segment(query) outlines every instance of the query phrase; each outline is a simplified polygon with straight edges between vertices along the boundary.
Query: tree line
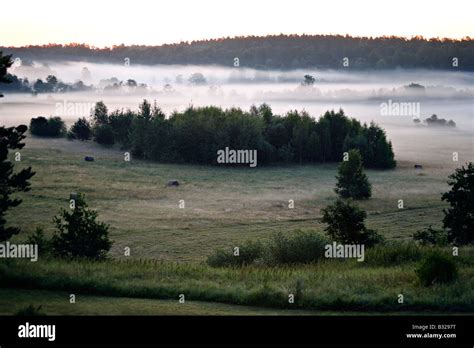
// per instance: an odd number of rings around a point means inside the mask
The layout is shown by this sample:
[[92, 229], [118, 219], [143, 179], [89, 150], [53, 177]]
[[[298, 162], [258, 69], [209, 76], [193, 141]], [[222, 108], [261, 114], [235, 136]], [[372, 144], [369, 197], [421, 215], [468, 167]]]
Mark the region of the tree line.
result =
[[217, 151], [227, 148], [238, 150], [257, 150], [259, 164], [285, 163], [308, 163], [341, 162], [344, 153], [352, 149], [359, 149], [365, 168], [390, 169], [396, 166], [391, 143], [387, 138], [384, 130], [374, 123], [362, 124], [357, 120], [346, 116], [343, 110], [336, 111], [328, 111], [317, 120], [304, 111], [291, 110], [283, 116], [274, 114], [269, 105], [252, 106], [248, 112], [238, 108], [223, 109], [215, 106], [197, 107], [190, 106], [182, 112], [175, 111], [168, 118], [157, 105], [144, 100], [136, 111], [130, 110], [117, 110], [110, 112], [104, 102], [97, 102], [91, 113], [91, 119], [81, 118], [70, 129], [68, 137], [72, 139], [86, 140], [93, 137], [99, 144], [112, 145], [119, 143], [124, 149], [129, 149], [135, 158], [174, 163], [217, 164]]
[[351, 68], [360, 69], [390, 69], [399, 68], [453, 69], [452, 60], [455, 56], [458, 60], [457, 70], [474, 71], [474, 41], [469, 37], [459, 40], [445, 38], [441, 39], [435, 38], [428, 39], [418, 36], [409, 39], [395, 36], [371, 37], [357, 37], [337, 35], [282, 35], [263, 36], [252, 36], [214, 39], [153, 46], [134, 45], [130, 46], [121, 45], [103, 48], [98, 48], [83, 44], [73, 43], [65, 45], [53, 44], [40, 46], [10, 47], [0, 47], [5, 52], [26, 61], [56, 61], [60, 60], [104, 62], [124, 64], [124, 59], [128, 58], [131, 64], [184, 64], [233, 66], [237, 57], [239, 61], [239, 66], [260, 69], [328, 68], [333, 69], [343, 68], [341, 61], [344, 57], [349, 58]]

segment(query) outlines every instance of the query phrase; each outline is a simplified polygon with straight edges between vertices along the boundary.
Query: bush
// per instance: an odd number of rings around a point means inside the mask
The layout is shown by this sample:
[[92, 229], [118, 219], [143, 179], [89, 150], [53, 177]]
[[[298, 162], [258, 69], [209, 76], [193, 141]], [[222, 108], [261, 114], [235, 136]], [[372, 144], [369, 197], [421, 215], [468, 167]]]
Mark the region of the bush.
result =
[[113, 129], [110, 125], [106, 124], [104, 124], [96, 127], [94, 131], [95, 135], [94, 140], [101, 145], [110, 146], [114, 145], [115, 141], [115, 137]]
[[248, 241], [239, 247], [239, 256], [234, 256], [233, 250], [226, 251], [221, 249], [215, 251], [212, 255], [207, 258], [207, 264], [213, 267], [230, 267], [248, 265], [254, 263], [263, 263], [268, 265], [291, 264], [309, 263], [316, 262], [324, 258], [325, 246], [330, 243], [325, 237], [317, 233], [296, 231], [294, 235], [287, 237], [280, 233], [275, 234], [272, 239], [265, 243]]
[[234, 249], [227, 251], [220, 249], [215, 251], [215, 253], [207, 258], [207, 264], [213, 267], [225, 267], [240, 266], [247, 265], [252, 263], [257, 259], [262, 257], [264, 248], [261, 242], [257, 242], [247, 241], [242, 246], [238, 246], [239, 250], [239, 256], [234, 255]]
[[47, 120], [45, 117], [39, 116], [39, 117], [31, 119], [30, 124], [30, 130], [31, 134], [38, 136], [51, 137], [57, 137], [64, 136], [66, 132], [66, 127], [63, 120], [59, 117], [51, 117]]
[[268, 242], [265, 257], [265, 262], [272, 265], [285, 264], [312, 263], [324, 258], [325, 246], [330, 243], [325, 237], [318, 233], [297, 231], [294, 235], [288, 237], [283, 235], [282, 233], [278, 233]]
[[83, 195], [79, 195], [75, 201], [75, 207], [71, 213], [63, 208], [59, 216], [55, 216], [53, 220], [56, 226], [57, 230], [52, 239], [53, 252], [58, 256], [73, 258], [80, 257], [97, 260], [104, 259], [112, 244], [108, 237], [109, 225], [102, 222], [97, 222], [96, 220], [98, 213], [87, 208]]
[[418, 231], [413, 235], [413, 239], [423, 245], [446, 246], [448, 243], [448, 236], [446, 231], [433, 229], [430, 225], [427, 229]]
[[91, 126], [89, 122], [87, 121], [85, 117], [84, 118], [80, 118], [71, 126], [70, 131], [69, 131], [67, 136], [69, 139], [88, 140], [91, 138]]
[[428, 256], [423, 259], [420, 266], [416, 271], [420, 281], [424, 286], [428, 286], [432, 285], [436, 283], [440, 284], [447, 283], [451, 282], [457, 279], [458, 275], [457, 267], [453, 260], [449, 257], [444, 255], [438, 251], [432, 253]]
[[48, 240], [44, 234], [44, 232], [42, 228], [41, 227], [37, 227], [34, 233], [29, 236], [28, 237], [25, 242], [25, 244], [31, 244], [38, 245], [38, 253], [41, 254], [49, 254], [51, 251], [52, 246], [51, 244], [51, 240]]
[[31, 134], [41, 136], [45, 136], [49, 133], [48, 120], [44, 117], [40, 116], [36, 118], [32, 118], [30, 121], [30, 127], [29, 127]]
[[374, 245], [383, 241], [383, 237], [379, 235], [374, 231], [366, 228], [364, 221], [366, 217], [366, 212], [360, 209], [349, 201], [345, 201], [338, 199], [334, 205], [330, 205], [323, 209], [322, 210], [323, 215], [322, 222], [328, 224], [325, 230], [331, 238], [338, 242], [346, 244], [363, 244], [369, 247]]

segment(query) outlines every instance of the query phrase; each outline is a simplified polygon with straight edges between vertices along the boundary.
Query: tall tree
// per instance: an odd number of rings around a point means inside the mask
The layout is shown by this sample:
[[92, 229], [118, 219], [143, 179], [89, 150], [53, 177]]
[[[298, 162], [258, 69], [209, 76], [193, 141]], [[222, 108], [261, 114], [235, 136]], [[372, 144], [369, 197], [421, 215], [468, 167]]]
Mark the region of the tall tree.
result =
[[455, 170], [453, 174], [449, 176], [448, 184], [451, 186], [451, 190], [442, 195], [442, 200], [446, 201], [450, 204], [449, 208], [444, 210], [445, 215], [443, 221], [444, 228], [448, 229], [448, 241], [461, 245], [468, 244], [474, 242], [474, 165], [470, 161], [465, 168], [464, 166]]
[[338, 170], [337, 180], [335, 192], [339, 194], [342, 198], [365, 199], [369, 198], [371, 195], [371, 185], [368, 180], [368, 179], [363, 170], [362, 163], [362, 158], [359, 150], [354, 149], [347, 152], [347, 157], [341, 163]]
[[8, 210], [21, 204], [22, 200], [18, 198], [12, 198], [11, 195], [17, 192], [26, 192], [30, 190], [30, 184], [28, 180], [35, 174], [30, 167], [24, 169], [14, 174], [14, 166], [12, 162], [8, 161], [9, 150], [18, 150], [23, 148], [25, 144], [21, 142], [25, 137], [24, 133], [28, 130], [24, 124], [19, 126], [7, 128], [0, 126], [0, 241], [8, 240], [12, 236], [19, 233], [20, 229], [16, 227], [6, 227], [5, 215]]
[[3, 51], [0, 51], [0, 83], [9, 83], [10, 81], [7, 77], [7, 69], [11, 67], [13, 63], [12, 58], [11, 60], [12, 55], [3, 55]]
[[91, 113], [92, 118], [94, 123], [94, 126], [98, 126], [104, 124], [108, 124], [108, 109], [106, 105], [105, 105], [103, 101], [100, 101], [96, 103], [94, 108]]

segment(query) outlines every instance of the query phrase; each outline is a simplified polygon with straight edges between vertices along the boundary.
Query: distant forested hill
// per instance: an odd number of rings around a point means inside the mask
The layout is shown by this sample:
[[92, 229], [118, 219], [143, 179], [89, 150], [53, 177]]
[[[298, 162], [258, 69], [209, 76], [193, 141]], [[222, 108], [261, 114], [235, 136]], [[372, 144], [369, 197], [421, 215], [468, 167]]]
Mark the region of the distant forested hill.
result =
[[398, 67], [407, 68], [453, 69], [453, 58], [458, 58], [458, 66], [454, 68], [466, 71], [474, 71], [474, 39], [466, 38], [461, 40], [412, 38], [386, 37], [375, 38], [325, 35], [279, 35], [262, 37], [242, 37], [215, 39], [154, 46], [116, 46], [101, 49], [82, 44], [31, 46], [18, 48], [0, 47], [3, 52], [20, 58], [24, 61], [53, 61], [64, 60], [118, 63], [123, 64], [126, 58], [130, 59], [131, 64], [185, 64], [234, 66], [234, 59], [238, 57], [240, 66], [259, 69], [331, 68], [335, 69], [343, 68], [343, 58], [348, 57], [350, 69], [393, 69]]

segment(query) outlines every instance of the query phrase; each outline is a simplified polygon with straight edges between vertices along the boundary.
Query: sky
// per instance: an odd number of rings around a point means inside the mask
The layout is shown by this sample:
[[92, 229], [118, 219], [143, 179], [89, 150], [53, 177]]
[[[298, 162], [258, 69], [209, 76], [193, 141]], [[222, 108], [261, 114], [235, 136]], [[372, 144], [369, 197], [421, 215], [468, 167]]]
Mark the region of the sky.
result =
[[309, 0], [147, 0], [24, 0], [9, 3], [8, 15], [3, 14], [0, 24], [0, 46], [20, 46], [32, 44], [38, 45], [52, 43], [63, 44], [73, 42], [102, 47], [123, 44], [159, 45], [165, 43], [234, 36], [281, 34], [349, 34], [353, 36], [372, 36], [393, 35], [409, 37], [413, 36], [461, 38], [467, 36], [474, 37], [474, 0], [447, 1], [443, 0], [424, 1], [420, 0], [327, 0], [323, 1]]

